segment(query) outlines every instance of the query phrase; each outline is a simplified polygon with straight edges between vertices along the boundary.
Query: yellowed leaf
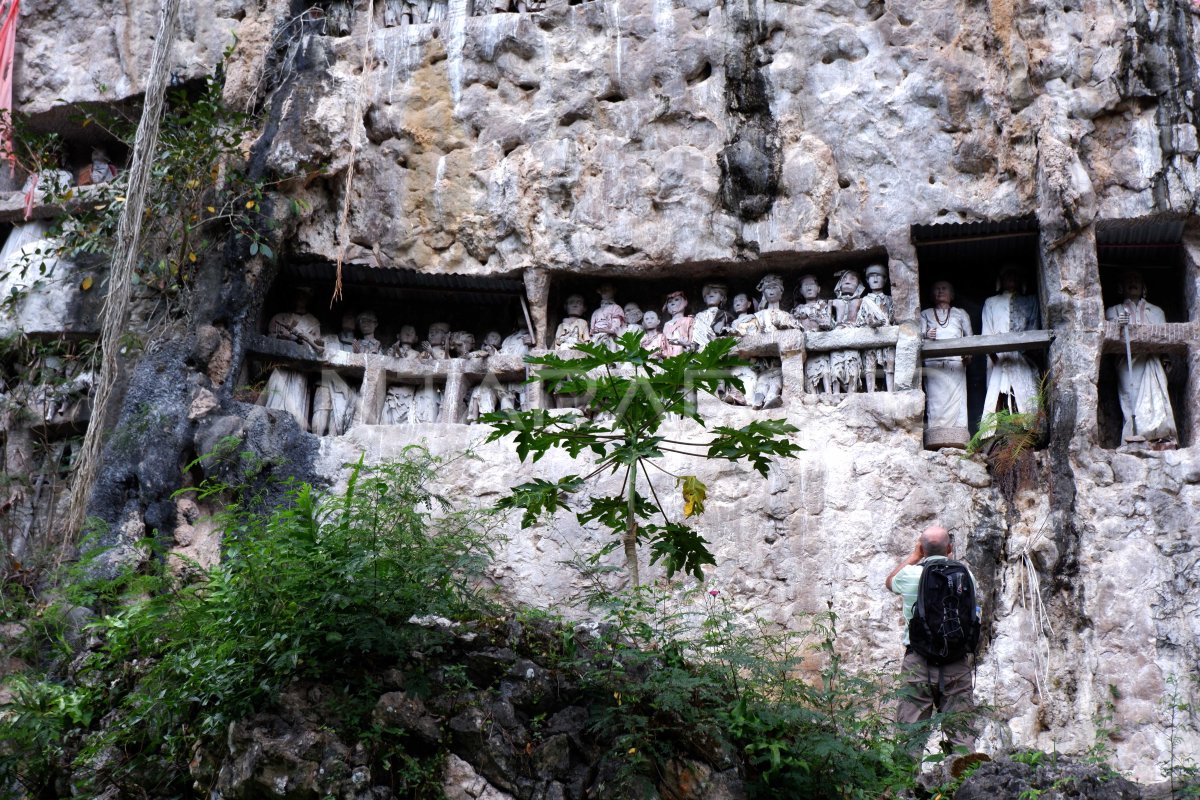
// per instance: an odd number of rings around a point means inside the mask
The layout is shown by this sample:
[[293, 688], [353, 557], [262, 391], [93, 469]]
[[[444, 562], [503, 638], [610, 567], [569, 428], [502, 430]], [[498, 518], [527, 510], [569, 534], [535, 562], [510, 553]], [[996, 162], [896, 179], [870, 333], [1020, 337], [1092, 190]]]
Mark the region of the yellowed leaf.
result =
[[93, 278], [90, 276], [85, 276], [81, 282], [81, 288], [83, 291], [87, 291], [91, 289], [93, 285]]
[[706, 485], [693, 475], [685, 475], [678, 478], [677, 485], [681, 485], [682, 496], [684, 503], [683, 511], [685, 518], [694, 516], [703, 512], [707, 493]]

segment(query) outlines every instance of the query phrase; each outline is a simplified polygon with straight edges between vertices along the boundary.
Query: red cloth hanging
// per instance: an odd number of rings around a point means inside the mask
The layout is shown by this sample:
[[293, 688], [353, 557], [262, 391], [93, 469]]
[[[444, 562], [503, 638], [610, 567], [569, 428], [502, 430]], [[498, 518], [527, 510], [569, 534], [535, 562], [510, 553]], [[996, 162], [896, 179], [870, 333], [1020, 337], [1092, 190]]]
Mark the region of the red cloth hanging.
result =
[[0, 114], [3, 118], [3, 129], [0, 133], [0, 149], [10, 165], [10, 170], [15, 169], [16, 159], [14, 148], [12, 118], [13, 96], [13, 69], [15, 53], [15, 42], [20, 0], [8, 0], [7, 7], [0, 11], [0, 78]]

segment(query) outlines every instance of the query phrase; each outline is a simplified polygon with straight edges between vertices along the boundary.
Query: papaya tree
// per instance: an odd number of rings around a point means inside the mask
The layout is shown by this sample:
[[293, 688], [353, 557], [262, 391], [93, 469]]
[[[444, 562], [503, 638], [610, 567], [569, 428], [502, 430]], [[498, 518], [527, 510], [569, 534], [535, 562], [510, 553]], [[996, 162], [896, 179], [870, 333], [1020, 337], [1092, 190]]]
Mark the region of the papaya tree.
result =
[[[734, 339], [717, 339], [701, 349], [663, 358], [643, 347], [641, 332], [631, 332], [616, 339], [613, 349], [598, 343], [581, 343], [569, 354], [550, 353], [525, 359], [536, 370], [529, 382], [541, 382], [552, 394], [575, 397], [579, 407], [566, 412], [540, 409], [495, 412], [481, 419], [493, 426], [488, 442], [512, 436], [519, 459], [536, 462], [553, 449], [565, 451], [572, 459], [590, 453], [596, 462], [587, 474], [571, 474], [552, 480], [539, 478], [514, 486], [496, 507], [522, 510], [522, 527], [532, 526], [546, 516], [567, 508], [590, 480], [605, 472], [621, 474], [622, 486], [616, 494], [591, 497], [574, 511], [579, 524], [597, 521], [615, 536], [594, 558], [599, 558], [622, 546], [632, 586], [639, 585], [637, 544], [648, 543], [652, 564], [662, 561], [669, 575], [682, 571], [703, 580], [702, 566], [716, 563], [706, 541], [688, 522], [703, 511], [707, 488], [695, 474], [672, 475], [656, 462], [668, 453], [696, 458], [747, 462], [765, 478], [772, 457], [792, 457], [802, 449], [789, 438], [799, 429], [781, 419], [756, 420], [740, 427], [720, 426], [708, 430], [694, 400], [699, 393], [714, 395], [729, 385], [744, 389], [732, 370], [748, 363], [733, 354]], [[672, 520], [660, 500], [659, 474], [673, 479], [683, 498], [683, 516]], [[694, 420], [705, 432], [696, 438], [672, 439], [660, 432], [665, 422], [674, 416]]]

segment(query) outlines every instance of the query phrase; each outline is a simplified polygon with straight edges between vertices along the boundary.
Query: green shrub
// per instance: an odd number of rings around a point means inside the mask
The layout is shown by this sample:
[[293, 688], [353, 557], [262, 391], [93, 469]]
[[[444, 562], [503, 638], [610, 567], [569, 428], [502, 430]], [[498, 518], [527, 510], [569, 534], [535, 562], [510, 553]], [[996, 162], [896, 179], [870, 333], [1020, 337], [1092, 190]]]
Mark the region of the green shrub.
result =
[[[75, 664], [70, 682], [18, 678], [16, 703], [5, 708], [0, 720], [14, 744], [0, 756], [0, 786], [20, 780], [32, 794], [50, 791], [54, 765], [68, 754], [87, 784], [135, 787], [151, 794], [185, 790], [188, 758], [197, 742], [224, 734], [229, 724], [270, 701], [293, 678], [327, 679], [395, 660], [432, 632], [407, 622], [416, 614], [460, 618], [487, 610], [474, 580], [490, 555], [491, 537], [478, 514], [454, 512], [426, 487], [439, 461], [422, 448], [412, 447], [402, 461], [378, 467], [354, 466], [344, 494], [322, 496], [306, 484], [293, 488], [288, 505], [260, 515], [235, 502], [223, 513], [224, 559], [196, 582], [178, 586], [164, 569], [148, 581], [127, 579], [122, 585], [134, 588], [90, 626], [104, 643]], [[51, 754], [30, 769], [28, 760], [44, 741], [69, 741], [81, 739], [72, 753]], [[111, 595], [114, 584], [80, 586], [76, 595], [93, 600]]]
[[[597, 702], [593, 714], [597, 731], [615, 740], [613, 755], [622, 764], [621, 777], [627, 790], [654, 778], [671, 759], [688, 755], [712, 760], [721, 753], [735, 755], [741, 763], [751, 797], [870, 798], [911, 785], [920, 755], [909, 746], [916, 737], [928, 734], [928, 724], [915, 731], [898, 731], [886, 706], [892, 695], [888, 682], [877, 675], [846, 671], [837, 644], [836, 617], [832, 611], [809, 619], [807, 631], [778, 633], [763, 623], [741, 623], [716, 589], [702, 595], [705, 611], [684, 611], [664, 593], [645, 589], [603, 597], [608, 625], [603, 640], [606, 649], [577, 663]], [[801, 673], [814, 662], [821, 664], [814, 672]]]

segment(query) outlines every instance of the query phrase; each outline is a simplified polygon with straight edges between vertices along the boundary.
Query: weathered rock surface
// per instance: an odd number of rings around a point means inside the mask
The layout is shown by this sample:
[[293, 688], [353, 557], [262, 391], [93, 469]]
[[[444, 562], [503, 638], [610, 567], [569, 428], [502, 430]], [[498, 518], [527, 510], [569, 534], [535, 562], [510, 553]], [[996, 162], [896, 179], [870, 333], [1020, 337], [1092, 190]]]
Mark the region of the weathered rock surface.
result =
[[[602, 755], [613, 752], [614, 744], [595, 731], [587, 707], [593, 698], [571, 670], [545, 667], [524, 656], [532, 641], [561, 632], [526, 628], [513, 622], [505, 629], [464, 631], [417, 654], [423, 669], [419, 691], [393, 688], [380, 696], [371, 713], [373, 736], [352, 742], [336, 731], [358, 723], [343, 716], [347, 687], [296, 683], [283, 693], [275, 707], [233, 724], [221, 748], [198, 752], [190, 765], [198, 786], [209, 787], [213, 800], [264, 797], [305, 798], [331, 796], [356, 800], [383, 800], [401, 795], [416, 772], [405, 772], [397, 755], [443, 763], [442, 786], [449, 800], [582, 800], [590, 797], [634, 797], [628, 776]], [[689, 757], [671, 763], [656, 785], [642, 778], [637, 796], [667, 800], [742, 800], [747, 795], [735, 765], [718, 758], [712, 763]], [[462, 663], [488, 666], [465, 683], [458, 666]], [[384, 670], [383, 683], [401, 684], [405, 677], [401, 668]]]
[[1074, 762], [1064, 759], [1061, 763], [1052, 756], [1045, 756], [1045, 762], [1034, 766], [1004, 758], [982, 765], [965, 781], [954, 795], [955, 800], [988, 800], [995, 798], [1037, 797], [1052, 800], [1063, 798], [1086, 798], [1090, 800], [1140, 800], [1144, 795], [1139, 787], [1094, 765]]
[[[297, 262], [334, 259], [351, 152], [356, 153], [345, 253], [352, 264], [506, 276], [524, 267], [625, 276], [683, 276], [716, 266], [731, 277], [884, 247], [902, 331], [897, 359], [917, 364], [918, 261], [911, 225], [1036, 215], [1041, 230], [1039, 294], [1056, 337], [1046, 360], [1053, 378], [1050, 448], [1039, 454], [1036, 478], [1010, 508], [981, 466], [951, 451], [923, 452], [920, 383], [888, 395], [818, 398], [788, 391], [779, 414], [800, 427], [804, 453], [762, 480], [744, 468], [715, 463], [697, 468], [712, 492], [701, 526], [719, 560], [708, 579], [741, 609], [785, 626], [833, 601], [858, 664], [892, 670], [900, 660], [898, 603], [881, 584], [920, 528], [936, 520], [950, 526], [984, 586], [988, 636], [980, 657], [977, 697], [995, 709], [983, 742], [1079, 753], [1091, 745], [1110, 701], [1116, 766], [1141, 780], [1155, 778], [1171, 735], [1183, 752], [1200, 757], [1200, 734], [1193, 723], [1171, 731], [1165, 709], [1170, 677], [1192, 675], [1200, 655], [1200, 490], [1200, 354], [1194, 321], [1179, 341], [1187, 370], [1185, 448], [1171, 452], [1109, 450], [1100, 445], [1098, 376], [1105, 339], [1095, 230], [1106, 219], [1185, 216], [1183, 295], [1192, 321], [1198, 319], [1196, 56], [1200, 18], [1187, 2], [969, 3], [964, 0], [719, 4], [706, 0], [615, 0], [551, 5], [537, 14], [472, 15], [456, 0], [442, 23], [385, 28], [358, 12], [353, 37], [327, 37], [297, 3], [228, 1], [188, 7], [177, 53], [180, 78], [201, 74], [238, 33], [226, 89], [234, 103], [265, 102], [271, 114], [253, 161], [303, 213], [284, 230], [284, 256]], [[194, 342], [173, 345], [139, 365], [116, 433], [141, 430], [126, 453], [116, 448], [92, 506], [115, 532], [172, 531], [179, 468], [231, 435], [264, 457], [293, 460], [297, 473], [338, 480], [344, 463], [397, 457], [412, 442], [452, 454], [473, 443], [489, 468], [447, 468], [442, 487], [453, 496], [489, 503], [519, 478], [581, 470], [560, 456], [522, 467], [504, 442], [482, 446], [483, 430], [462, 425], [359, 426], [340, 439], [318, 441], [281, 416], [232, 399], [269, 278], [231, 257], [224, 287], [205, 293]], [[149, 53], [154, 2], [25, 5], [16, 75], [16, 105], [49, 120], [69, 101], [108, 101], [136, 94]], [[598, 549], [604, 535], [567, 518], [513, 534], [493, 576], [516, 600], [557, 606], [580, 585], [560, 563]], [[713, 422], [745, 423], [753, 411], [706, 406]], [[494, 761], [477, 768], [502, 791]]]

